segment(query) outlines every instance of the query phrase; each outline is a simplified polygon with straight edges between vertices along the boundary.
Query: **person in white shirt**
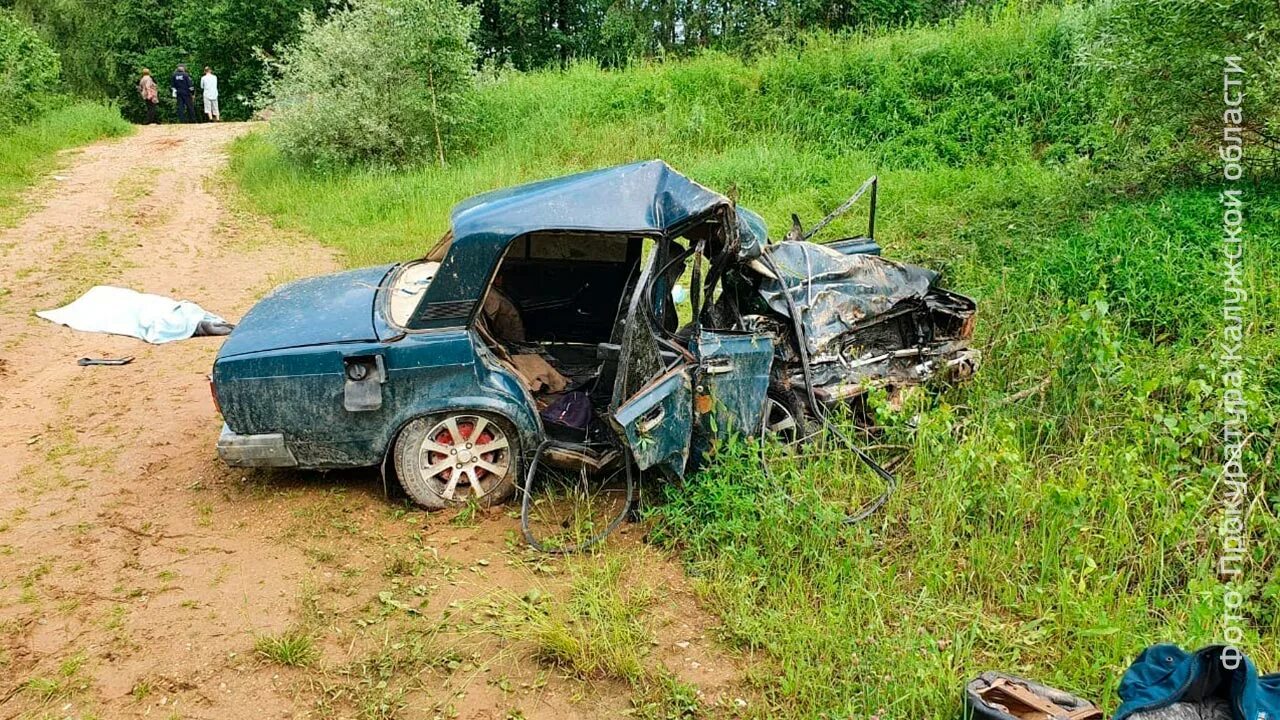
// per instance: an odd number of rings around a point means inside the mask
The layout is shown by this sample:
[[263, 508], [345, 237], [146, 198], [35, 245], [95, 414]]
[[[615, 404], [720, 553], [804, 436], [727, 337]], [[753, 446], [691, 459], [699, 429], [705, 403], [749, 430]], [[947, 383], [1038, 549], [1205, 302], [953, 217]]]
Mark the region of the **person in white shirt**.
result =
[[218, 81], [217, 76], [213, 74], [211, 68], [206, 66], [200, 81], [200, 85], [204, 104], [204, 111], [208, 120], [213, 121], [220, 121], [218, 98]]

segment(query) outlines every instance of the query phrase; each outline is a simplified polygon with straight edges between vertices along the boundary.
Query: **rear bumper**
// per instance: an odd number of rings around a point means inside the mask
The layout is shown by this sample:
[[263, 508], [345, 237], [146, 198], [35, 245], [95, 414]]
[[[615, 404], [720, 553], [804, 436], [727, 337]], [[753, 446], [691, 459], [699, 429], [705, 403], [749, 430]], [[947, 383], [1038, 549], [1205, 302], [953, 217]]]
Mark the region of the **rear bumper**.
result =
[[231, 467], [295, 467], [299, 464], [285, 441], [283, 434], [240, 435], [233, 432], [224, 423], [217, 445], [218, 456]]

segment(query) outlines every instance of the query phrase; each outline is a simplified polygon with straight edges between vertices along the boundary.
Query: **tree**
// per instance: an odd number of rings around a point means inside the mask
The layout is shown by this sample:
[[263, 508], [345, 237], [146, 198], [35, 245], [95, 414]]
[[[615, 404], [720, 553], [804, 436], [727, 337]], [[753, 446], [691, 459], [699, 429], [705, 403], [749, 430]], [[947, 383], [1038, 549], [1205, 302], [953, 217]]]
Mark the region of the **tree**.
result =
[[302, 30], [301, 17], [304, 12], [323, 13], [334, 4], [324, 0], [185, 0], [177, 4], [173, 21], [173, 29], [190, 62], [194, 62], [193, 72], [208, 64], [219, 75], [223, 111], [233, 118], [247, 118], [252, 112], [254, 99], [261, 94], [266, 79], [263, 58], [273, 58], [284, 47], [296, 41]]
[[297, 39], [303, 12], [324, 13], [332, 4], [327, 0], [0, 0], [0, 6], [10, 5], [14, 13], [33, 24], [62, 57], [65, 84], [72, 93], [117, 101], [127, 116], [140, 117], [143, 110], [135, 90], [141, 68], [148, 66], [164, 89], [166, 76], [180, 63], [186, 63], [198, 76], [200, 67], [210, 65], [220, 77], [222, 114], [229, 119], [246, 119], [252, 111], [252, 98], [259, 93], [266, 76], [262, 56], [273, 56], [279, 48]]
[[60, 64], [57, 53], [41, 39], [32, 27], [18, 19], [12, 12], [0, 9], [0, 130], [6, 130], [14, 124], [32, 119], [52, 101], [59, 84]]
[[464, 126], [466, 106], [474, 89], [475, 51], [470, 41], [477, 19], [474, 9], [461, 7], [456, 0], [357, 0], [350, 7], [335, 11], [324, 22], [309, 14], [304, 17], [299, 41], [282, 52], [278, 64], [278, 75], [270, 80], [262, 104], [274, 113], [272, 132], [286, 154], [319, 166], [365, 162], [403, 163], [430, 156], [443, 165], [450, 145]]
[[[1280, 44], [1280, 17], [1274, 0], [1221, 0], [1215, 4], [1194, 0], [1115, 0], [1098, 6], [1082, 56], [1085, 64], [1095, 70], [1096, 94], [1104, 99], [1111, 124], [1131, 140], [1122, 152], [1149, 155], [1155, 164], [1148, 171], [1175, 174], [1208, 172], [1220, 163], [1216, 156], [1224, 122], [1224, 70], [1229, 56], [1237, 56], [1244, 71], [1243, 126], [1280, 143]], [[1269, 149], [1262, 146], [1251, 152], [1251, 160], [1260, 160]]]

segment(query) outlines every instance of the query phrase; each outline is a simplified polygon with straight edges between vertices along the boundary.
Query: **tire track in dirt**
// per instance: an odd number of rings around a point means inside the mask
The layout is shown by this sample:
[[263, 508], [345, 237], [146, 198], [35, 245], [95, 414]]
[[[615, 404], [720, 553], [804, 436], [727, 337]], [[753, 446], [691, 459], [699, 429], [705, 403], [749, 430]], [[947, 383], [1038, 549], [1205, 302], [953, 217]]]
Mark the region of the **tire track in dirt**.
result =
[[[562, 563], [532, 558], [513, 541], [515, 522], [501, 509], [473, 520], [410, 511], [384, 500], [376, 473], [240, 473], [219, 464], [212, 449], [219, 427], [205, 380], [220, 340], [201, 337], [157, 347], [126, 338], [75, 332], [34, 317], [34, 312], [67, 303], [94, 284], [113, 284], [191, 300], [234, 321], [274, 284], [338, 267], [333, 253], [237, 210], [219, 181], [227, 144], [251, 125], [145, 126], [129, 138], [97, 144], [71, 155], [69, 166], [33, 194], [33, 211], [15, 227], [0, 231], [0, 622], [0, 718], [95, 713], [104, 717], [343, 717], [371, 710], [360, 703], [379, 702], [407, 717], [502, 717], [516, 709], [526, 717], [603, 717], [626, 710], [632, 691], [617, 681], [585, 683], [539, 666], [500, 641], [449, 624], [498, 589], [517, 596], [532, 587], [562, 591]], [[716, 702], [737, 694], [737, 667], [707, 640], [713, 620], [699, 609], [677, 566], [633, 540], [639, 531], [630, 527], [613, 551], [628, 554], [632, 571], [662, 592], [653, 616], [659, 649], [651, 656]], [[376, 659], [401, 650], [394, 634], [425, 621], [434, 648], [393, 698], [367, 676]], [[266, 664], [254, 656], [255, 638], [303, 626], [316, 637], [322, 656], [309, 671]], [[413, 596], [410, 589], [424, 596], [418, 616], [400, 619], [385, 594]], [[77, 357], [136, 356], [124, 367], [78, 367]]]
[[[186, 715], [236, 716], [235, 702], [251, 696], [267, 716], [287, 712], [295, 703], [270, 685], [270, 674], [226, 671], [245, 650], [245, 634], [275, 630], [290, 623], [297, 579], [306, 571], [304, 561], [272, 544], [214, 531], [209, 503], [193, 489], [222, 473], [209, 458], [217, 421], [203, 380], [219, 342], [209, 337], [155, 347], [131, 339], [75, 332], [36, 318], [33, 311], [61, 305], [94, 284], [112, 284], [193, 300], [213, 311], [235, 318], [282, 273], [318, 273], [336, 266], [330, 254], [313, 247], [302, 253], [288, 242], [236, 235], [253, 229], [227, 211], [208, 185], [225, 162], [224, 145], [247, 127], [228, 125], [145, 127], [129, 138], [90, 146], [37, 195], [40, 207], [0, 237], [0, 274], [8, 291], [0, 305], [4, 393], [0, 402], [0, 442], [6, 461], [0, 471], [0, 517], [8, 528], [1, 536], [0, 577], [6, 578], [0, 615], [12, 678], [37, 677], [66, 686], [47, 692], [49, 701], [108, 708], [148, 685], [166, 697], [166, 709]], [[129, 366], [80, 368], [77, 357], [136, 356]], [[15, 699], [34, 709], [43, 703], [24, 693]]]

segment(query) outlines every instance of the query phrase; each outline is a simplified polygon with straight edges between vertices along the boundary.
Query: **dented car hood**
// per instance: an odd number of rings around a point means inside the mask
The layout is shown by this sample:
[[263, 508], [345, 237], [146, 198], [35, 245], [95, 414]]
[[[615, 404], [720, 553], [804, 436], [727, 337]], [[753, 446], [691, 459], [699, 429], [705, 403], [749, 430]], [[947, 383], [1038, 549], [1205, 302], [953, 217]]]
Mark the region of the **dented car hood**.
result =
[[761, 296], [775, 312], [789, 317], [787, 293], [800, 311], [809, 353], [816, 355], [825, 351], [828, 345], [863, 321], [887, 312], [904, 300], [924, 297], [938, 278], [938, 274], [931, 270], [886, 259], [877, 255], [857, 254], [847, 255], [829, 247], [805, 241], [787, 241], [767, 246], [766, 250], [780, 274], [778, 278], [765, 277], [758, 288]]
[[253, 307], [241, 320], [220, 349], [218, 358], [270, 350], [347, 342], [373, 341], [378, 339], [374, 324], [374, 303], [379, 287], [395, 265], [382, 265], [301, 280], [281, 286]]

